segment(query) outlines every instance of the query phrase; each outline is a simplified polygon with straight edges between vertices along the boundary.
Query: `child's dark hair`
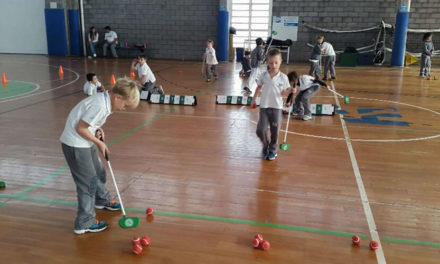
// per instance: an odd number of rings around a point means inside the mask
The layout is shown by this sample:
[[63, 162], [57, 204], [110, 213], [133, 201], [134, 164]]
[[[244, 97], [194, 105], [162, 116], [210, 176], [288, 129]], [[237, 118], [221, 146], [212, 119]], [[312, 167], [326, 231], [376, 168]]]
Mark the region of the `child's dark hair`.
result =
[[145, 54], [142, 53], [138, 55], [138, 59], [145, 59], [146, 61], [146, 58]]
[[111, 30], [110, 26], [107, 26], [106, 25], [105, 30]]
[[251, 54], [251, 51], [247, 50], [245, 52], [245, 56], [247, 56]]
[[87, 73], [86, 77], [87, 81], [92, 81], [94, 76], [96, 76], [96, 74], [94, 73]]
[[430, 37], [431, 37], [433, 33], [431, 32], [427, 32], [429, 33], [425, 33], [423, 36], [423, 40], [425, 41]]
[[323, 35], [319, 35], [318, 34], [317, 39], [324, 39], [324, 36]]
[[281, 56], [281, 53], [279, 49], [273, 48], [275, 49], [270, 49], [268, 53], [267, 52], [267, 57], [270, 57], [279, 56], [277, 55]]
[[214, 41], [210, 39], [208, 39], [207, 42], [213, 44], [214, 44]]
[[257, 38], [256, 41], [256, 45], [259, 46], [263, 44], [264, 44], [264, 42], [262, 38]]
[[293, 81], [297, 80], [298, 76], [296, 71], [293, 71], [287, 74], [287, 75], [289, 82], [293, 82]]

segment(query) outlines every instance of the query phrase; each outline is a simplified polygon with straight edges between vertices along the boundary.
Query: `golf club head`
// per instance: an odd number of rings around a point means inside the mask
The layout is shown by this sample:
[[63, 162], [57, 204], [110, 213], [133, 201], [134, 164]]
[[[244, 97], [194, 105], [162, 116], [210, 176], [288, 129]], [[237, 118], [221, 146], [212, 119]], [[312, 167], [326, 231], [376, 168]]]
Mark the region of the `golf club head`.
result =
[[129, 217], [123, 216], [119, 221], [119, 226], [122, 228], [133, 228], [138, 226], [140, 221], [138, 217]]
[[288, 151], [290, 149], [290, 145], [286, 143], [282, 143], [281, 145], [280, 143], [280, 149], [284, 151]]

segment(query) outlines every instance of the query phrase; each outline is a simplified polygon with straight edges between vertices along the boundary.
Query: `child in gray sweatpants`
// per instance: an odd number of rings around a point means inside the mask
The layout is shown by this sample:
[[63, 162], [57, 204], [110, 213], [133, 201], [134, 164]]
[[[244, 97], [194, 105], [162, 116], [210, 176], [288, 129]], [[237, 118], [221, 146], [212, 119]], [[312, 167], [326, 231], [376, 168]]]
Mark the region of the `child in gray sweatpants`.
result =
[[[261, 75], [257, 82], [258, 86], [257, 87], [251, 103], [252, 107], [256, 107], [256, 98], [261, 94], [259, 119], [258, 121], [256, 133], [263, 145], [263, 158], [269, 160], [275, 160], [277, 156], [278, 135], [281, 124], [281, 117], [283, 104], [282, 100], [282, 96], [286, 96], [293, 91], [285, 74], [280, 71], [280, 66], [282, 61], [281, 52], [277, 49], [272, 49], [268, 52], [267, 59], [268, 70]], [[267, 134], [268, 125], [270, 128], [270, 140]]]
[[318, 36], [316, 40], [317, 41], [312, 51], [310, 60], [311, 64], [309, 72], [309, 75], [313, 76], [313, 75], [318, 79], [319, 79], [320, 65], [322, 49], [322, 43], [324, 39], [324, 36]]
[[123, 78], [117, 80], [115, 85], [108, 91], [95, 94], [79, 102], [71, 111], [60, 139], [63, 152], [70, 169], [74, 181], [76, 185], [78, 204], [78, 209], [77, 216], [75, 220], [74, 229], [74, 234], [83, 234], [87, 232], [99, 232], [107, 229], [107, 222], [95, 220], [95, 209], [120, 210], [120, 204], [111, 200], [109, 192], [105, 186], [106, 180], [106, 172], [97, 153], [100, 152], [103, 156], [108, 150], [106, 144], [99, 139], [104, 138], [104, 133], [101, 128], [112, 111], [118, 111], [125, 110], [126, 107], [136, 107], [139, 102], [139, 91], [136, 83], [129, 79]]
[[420, 77], [425, 77], [430, 78], [431, 58], [432, 55], [434, 51], [434, 46], [432, 42], [432, 33], [425, 33], [423, 37], [424, 44], [423, 47], [420, 64]]
[[306, 121], [311, 120], [312, 118], [310, 99], [312, 97], [318, 92], [320, 85], [327, 87], [326, 83], [321, 80], [309, 75], [302, 75], [298, 77], [297, 73], [294, 71], [287, 74], [290, 84], [295, 87], [294, 92], [289, 95], [286, 101], [286, 106], [290, 106], [293, 97], [293, 93], [299, 92], [295, 99], [296, 112], [292, 113], [293, 115]]

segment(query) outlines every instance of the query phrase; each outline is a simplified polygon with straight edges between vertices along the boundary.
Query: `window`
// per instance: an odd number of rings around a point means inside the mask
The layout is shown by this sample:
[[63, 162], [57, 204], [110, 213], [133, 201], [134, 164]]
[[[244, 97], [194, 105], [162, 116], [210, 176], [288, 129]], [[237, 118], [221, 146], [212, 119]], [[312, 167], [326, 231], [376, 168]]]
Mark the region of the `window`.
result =
[[233, 47], [241, 47], [253, 49], [255, 46], [255, 38], [261, 37], [264, 41], [270, 34], [270, 28], [272, 0], [232, 0], [232, 10], [231, 21], [232, 27], [236, 28], [237, 33], [233, 38]]

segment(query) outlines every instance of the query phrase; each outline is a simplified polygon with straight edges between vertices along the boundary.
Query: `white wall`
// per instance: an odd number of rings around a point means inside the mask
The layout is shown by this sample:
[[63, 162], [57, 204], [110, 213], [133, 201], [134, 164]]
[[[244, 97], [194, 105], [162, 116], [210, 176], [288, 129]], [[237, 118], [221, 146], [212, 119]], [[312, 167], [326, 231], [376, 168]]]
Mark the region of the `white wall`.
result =
[[45, 7], [45, 0], [0, 0], [0, 53], [14, 53], [37, 54], [47, 54], [47, 45], [45, 21], [44, 11]]

